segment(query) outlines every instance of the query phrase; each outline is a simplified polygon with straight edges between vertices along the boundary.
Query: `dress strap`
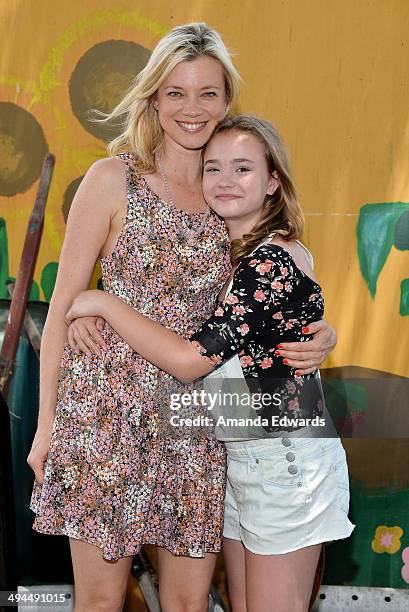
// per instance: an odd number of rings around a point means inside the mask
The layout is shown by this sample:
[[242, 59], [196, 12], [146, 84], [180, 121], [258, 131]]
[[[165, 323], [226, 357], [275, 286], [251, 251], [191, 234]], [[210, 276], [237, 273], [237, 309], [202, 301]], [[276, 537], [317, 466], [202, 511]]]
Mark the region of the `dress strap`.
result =
[[265, 245], [269, 243], [271, 239], [275, 237], [276, 233], [277, 232], [273, 232], [262, 242], [258, 244], [248, 256], [248, 257], [253, 255], [256, 250], [260, 247]]
[[307, 256], [307, 259], [312, 269], [314, 269], [314, 260], [312, 255], [305, 245], [298, 240], [295, 241], [304, 249], [304, 250]]
[[[314, 269], [314, 261], [313, 257], [311, 253], [303, 243], [298, 240], [295, 241], [302, 247], [305, 252], [306, 256], [307, 254], [307, 259], [312, 269]], [[262, 246], [270, 242], [272, 238], [274, 238], [277, 234], [277, 232], [272, 232], [264, 241], [256, 246], [250, 254], [251, 257], [257, 249]]]
[[134, 218], [137, 212], [141, 207], [141, 205], [146, 199], [143, 192], [144, 186], [141, 175], [136, 172], [135, 167], [135, 155], [131, 152], [125, 152], [123, 153], [119, 153], [116, 157], [121, 160], [125, 167], [125, 174], [127, 198], [127, 213], [126, 218], [130, 219]]
[[117, 154], [117, 156], [126, 166], [129, 170], [131, 170], [135, 171], [134, 168], [134, 156], [132, 152], [124, 152]]

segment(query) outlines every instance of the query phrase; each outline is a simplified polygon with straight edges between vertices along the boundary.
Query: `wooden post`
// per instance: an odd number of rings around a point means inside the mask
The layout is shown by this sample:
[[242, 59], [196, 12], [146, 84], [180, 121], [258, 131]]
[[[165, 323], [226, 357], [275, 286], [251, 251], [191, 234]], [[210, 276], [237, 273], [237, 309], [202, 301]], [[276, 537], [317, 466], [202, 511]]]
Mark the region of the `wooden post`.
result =
[[38, 253], [40, 245], [44, 221], [44, 214], [56, 157], [51, 154], [47, 154], [42, 167], [39, 186], [34, 207], [30, 217], [15, 285], [12, 298], [0, 356], [0, 386], [6, 398], [11, 379], [21, 331], [24, 319]]

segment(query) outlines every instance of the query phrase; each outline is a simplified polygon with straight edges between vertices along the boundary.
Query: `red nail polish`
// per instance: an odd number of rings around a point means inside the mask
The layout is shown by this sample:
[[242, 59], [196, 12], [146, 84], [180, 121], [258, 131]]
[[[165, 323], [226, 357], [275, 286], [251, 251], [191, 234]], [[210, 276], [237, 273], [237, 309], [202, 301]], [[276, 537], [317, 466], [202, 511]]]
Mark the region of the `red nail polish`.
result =
[[299, 371], [295, 371], [294, 375], [297, 377], [300, 377], [301, 376], [301, 372]]
[[309, 332], [309, 328], [307, 327], [303, 327], [302, 330], [303, 333], [307, 333]]
[[288, 359], [284, 358], [286, 359], [283, 359], [283, 363], [286, 364], [288, 364]]
[[278, 344], [275, 346], [279, 349], [283, 348], [283, 345], [282, 344]]
[[281, 355], [280, 351], [276, 350], [275, 353], [276, 356], [280, 356]]

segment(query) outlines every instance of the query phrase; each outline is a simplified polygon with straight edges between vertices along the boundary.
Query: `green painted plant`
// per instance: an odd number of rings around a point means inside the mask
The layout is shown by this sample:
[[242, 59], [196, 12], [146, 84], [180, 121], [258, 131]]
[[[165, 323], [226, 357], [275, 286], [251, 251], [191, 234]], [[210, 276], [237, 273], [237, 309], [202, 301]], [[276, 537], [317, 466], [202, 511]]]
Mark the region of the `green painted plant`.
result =
[[45, 301], [49, 302], [51, 299], [55, 284], [58, 268], [58, 262], [49, 262], [43, 269], [41, 276], [41, 285], [44, 295]]
[[[15, 283], [15, 278], [9, 275], [9, 265], [8, 242], [6, 223], [4, 219], [0, 217], [0, 298], [5, 299], [10, 299], [10, 295], [8, 289], [8, 284]], [[41, 277], [41, 286], [43, 290], [45, 301], [49, 302], [54, 288], [55, 281], [58, 264], [57, 262], [50, 262], [43, 269]], [[40, 290], [38, 284], [33, 280], [29, 296], [29, 301], [36, 301], [40, 300]]]
[[[409, 203], [395, 202], [388, 203], [366, 204], [361, 209], [356, 231], [358, 243], [358, 253], [362, 275], [367, 283], [371, 296], [375, 297], [378, 279], [393, 245], [399, 250], [409, 250]], [[401, 284], [400, 315], [409, 315], [409, 279], [404, 279]]]

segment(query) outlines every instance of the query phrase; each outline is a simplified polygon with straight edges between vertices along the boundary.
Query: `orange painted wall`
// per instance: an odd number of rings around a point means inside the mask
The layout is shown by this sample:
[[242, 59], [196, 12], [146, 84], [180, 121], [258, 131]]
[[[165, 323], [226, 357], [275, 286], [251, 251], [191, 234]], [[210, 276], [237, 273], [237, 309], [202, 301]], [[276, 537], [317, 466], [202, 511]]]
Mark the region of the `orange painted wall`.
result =
[[[42, 269], [49, 261], [57, 261], [66, 227], [61, 208], [65, 190], [96, 158], [104, 156], [104, 142], [84, 130], [72, 111], [68, 82], [81, 57], [96, 44], [111, 40], [133, 41], [151, 50], [160, 36], [175, 24], [203, 20], [217, 28], [234, 54], [245, 83], [239, 110], [257, 113], [275, 122], [286, 140], [307, 221], [305, 241], [315, 255], [317, 274], [325, 290], [328, 319], [338, 330], [339, 342], [327, 366], [357, 365], [409, 377], [409, 317], [399, 314], [399, 284], [409, 273], [409, 251], [393, 248], [378, 279], [377, 294], [372, 298], [360, 270], [355, 233], [360, 208], [366, 203], [409, 202], [409, 43], [409, 3], [405, 0], [261, 0], [224, 1], [176, 0], [172, 3], [156, 0], [91, 0], [52, 3], [47, 0], [9, 0], [0, 7], [2, 40], [7, 41], [0, 59], [0, 102], [11, 102], [29, 111], [42, 126], [50, 150], [56, 155], [57, 163], [49, 199], [44, 234], [35, 277], [39, 283]], [[12, 197], [0, 196], [0, 216], [6, 220], [9, 240], [10, 273], [15, 276], [29, 214], [36, 192], [36, 184]], [[0, 131], [0, 173], [10, 171], [10, 144]]]

